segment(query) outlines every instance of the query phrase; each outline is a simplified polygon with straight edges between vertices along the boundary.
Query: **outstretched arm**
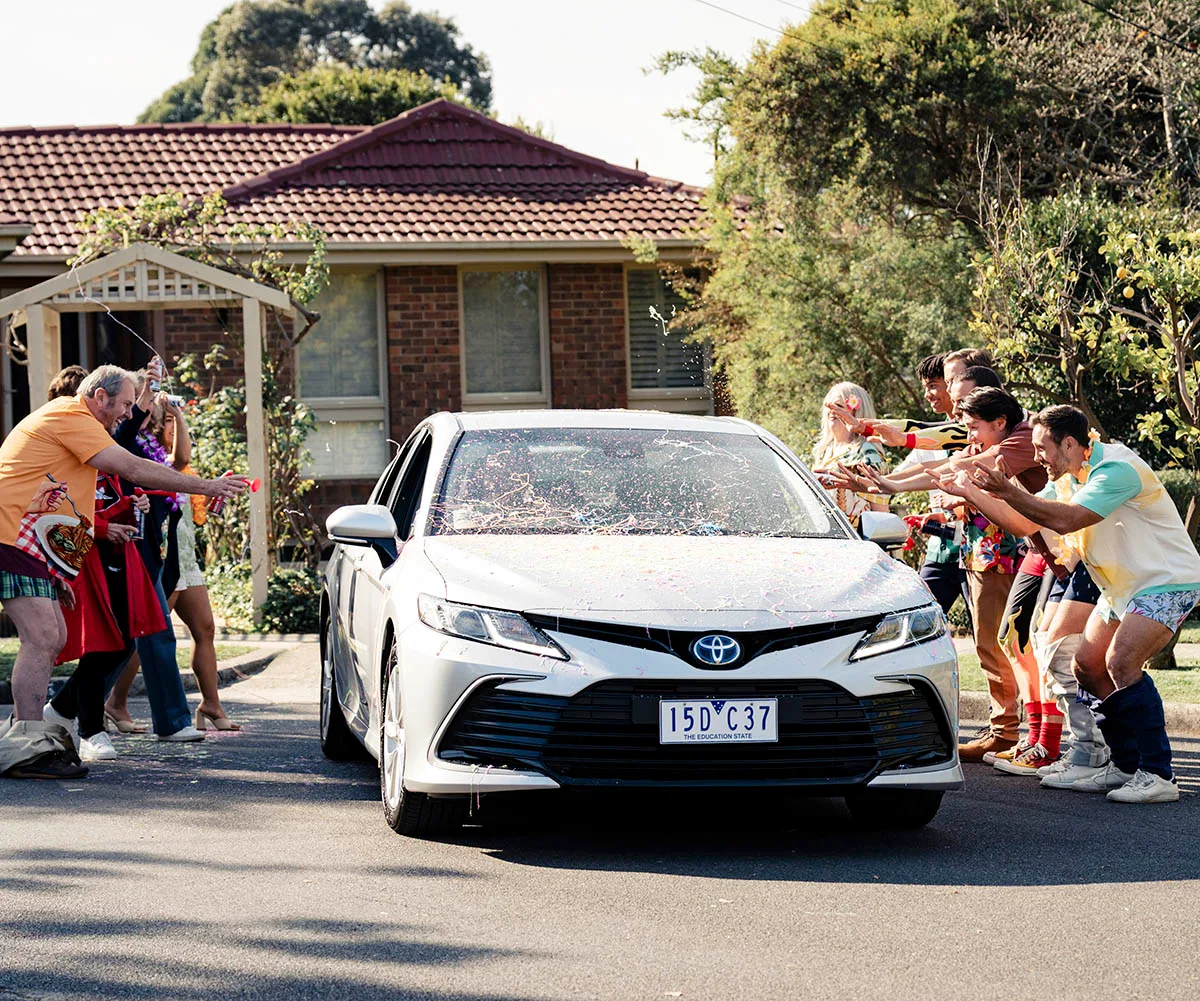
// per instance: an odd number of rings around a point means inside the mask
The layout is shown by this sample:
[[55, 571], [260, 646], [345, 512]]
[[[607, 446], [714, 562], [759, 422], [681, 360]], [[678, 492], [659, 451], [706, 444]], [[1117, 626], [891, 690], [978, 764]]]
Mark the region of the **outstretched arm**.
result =
[[1003, 500], [983, 490], [973, 483], [965, 470], [945, 473], [939, 480], [939, 487], [944, 492], [962, 498], [976, 510], [980, 512], [992, 522], [1015, 536], [1026, 536], [1039, 530], [1040, 526], [1022, 515]]
[[[974, 485], [1003, 502], [1036, 527], [1044, 527], [1060, 534], [1068, 534], [1096, 524], [1103, 520], [1103, 516], [1080, 504], [1063, 502], [1043, 498], [1030, 494], [1009, 479], [1009, 471], [1003, 457], [998, 457], [993, 469], [979, 463], [967, 474]], [[1019, 534], [1027, 535], [1030, 531], [1023, 531]], [[989, 513], [981, 507], [984, 515]]]
[[936, 486], [937, 482], [934, 473], [943, 466], [943, 461], [922, 464], [884, 476], [869, 467], [862, 467], [852, 470], [839, 463], [829, 474], [835, 485], [861, 492], [885, 494], [927, 490]]
[[89, 465], [101, 471], [115, 474], [146, 488], [227, 497], [235, 496], [247, 488], [248, 482], [244, 477], [234, 476], [206, 479], [181, 473], [169, 466], [135, 456], [118, 445], [114, 444], [102, 450], [89, 460]]

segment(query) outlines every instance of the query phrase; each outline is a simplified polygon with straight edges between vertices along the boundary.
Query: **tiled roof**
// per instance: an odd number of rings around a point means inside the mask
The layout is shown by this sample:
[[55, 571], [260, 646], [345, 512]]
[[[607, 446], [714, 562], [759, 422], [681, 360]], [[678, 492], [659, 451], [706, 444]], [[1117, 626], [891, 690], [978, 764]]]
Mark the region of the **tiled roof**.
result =
[[363, 129], [324, 126], [194, 125], [190, 124], [47, 128], [0, 128], [0, 214], [11, 214], [33, 224], [33, 230], [13, 255], [61, 255], [73, 252], [77, 235], [77, 221], [86, 211], [99, 207], [116, 207], [134, 204], [141, 196], [174, 189], [193, 196], [220, 189], [253, 174], [297, 160]]
[[500, 124], [451, 102], [439, 99], [372, 128], [270, 125], [155, 125], [37, 129], [0, 129], [0, 213], [32, 222], [34, 229], [13, 255], [62, 255], [73, 251], [78, 217], [92, 207], [129, 205], [145, 194], [174, 189], [193, 196], [220, 189], [231, 202], [231, 217], [241, 221], [307, 220], [322, 230], [329, 244], [375, 243], [433, 245], [442, 242], [578, 241], [619, 240], [631, 232], [659, 240], [689, 239], [701, 224], [700, 190], [600, 161]]

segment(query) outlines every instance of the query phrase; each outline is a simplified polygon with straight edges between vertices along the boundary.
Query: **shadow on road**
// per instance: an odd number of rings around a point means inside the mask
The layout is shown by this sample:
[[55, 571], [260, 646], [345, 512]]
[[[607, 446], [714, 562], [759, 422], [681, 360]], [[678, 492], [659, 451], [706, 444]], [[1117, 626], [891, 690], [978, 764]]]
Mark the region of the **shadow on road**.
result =
[[466, 828], [459, 842], [482, 849], [496, 859], [520, 865], [580, 870], [643, 872], [754, 880], [972, 886], [1046, 886], [1068, 884], [1185, 880], [1200, 879], [1200, 798], [1194, 790], [1200, 767], [1200, 740], [1175, 740], [1177, 764], [1185, 794], [1179, 803], [1134, 807], [1108, 803], [1101, 795], [1043, 790], [1033, 778], [1004, 776], [987, 766], [967, 765], [967, 790], [945, 796], [941, 810], [929, 828], [913, 832], [878, 832], [855, 827], [841, 800], [813, 799], [788, 793], [744, 794], [635, 794], [576, 797], [560, 794], [483, 802], [476, 826]]
[[112, 941], [115, 934], [143, 944], [139, 952], [118, 957], [110, 953], [86, 965], [66, 961], [57, 969], [17, 968], [7, 963], [0, 989], [0, 999], [81, 999], [168, 998], [180, 1000], [218, 998], [353, 999], [357, 1001], [391, 1001], [404, 995], [438, 1001], [529, 1001], [522, 995], [423, 989], [411, 995], [397, 989], [394, 978], [406, 968], [474, 965], [499, 957], [523, 957], [520, 951], [433, 943], [419, 939], [420, 929], [403, 926], [373, 927], [369, 922], [283, 921], [245, 936], [235, 925], [186, 920], [146, 922], [77, 919], [73, 921], [0, 921], [0, 934], [12, 950], [28, 937], [54, 936], [69, 951], [77, 941]]
[[[423, 989], [408, 996], [396, 984], [438, 969], [468, 970], [500, 958], [522, 960], [542, 955], [536, 951], [434, 941], [427, 926], [362, 916], [351, 919], [304, 917], [270, 920], [244, 913], [236, 896], [224, 917], [187, 917], [187, 892], [176, 899], [178, 917], [132, 918], [113, 911], [83, 918], [51, 905], [83, 886], [107, 899], [137, 899], [138, 887], [165, 872], [179, 889], [195, 884], [191, 861], [152, 852], [103, 851], [86, 854], [32, 848], [8, 854], [3, 871], [9, 874], [0, 890], [18, 891], [21, 915], [0, 920], [0, 940], [5, 943], [0, 979], [0, 1001], [12, 998], [62, 999], [211, 998], [363, 999], [373, 1001], [416, 995], [434, 1001], [529, 1001], [521, 995]], [[312, 874], [328, 874], [328, 865], [281, 861], [278, 866], [205, 863], [202, 885], [236, 886], [267, 873], [282, 872], [297, 882]], [[377, 870], [381, 882], [397, 877], [469, 879], [469, 874], [451, 869], [384, 865]]]
[[[1185, 794], [1179, 803], [1135, 808], [1108, 803], [1101, 796], [1042, 790], [1034, 779], [999, 775], [991, 767], [968, 765], [966, 791], [947, 795], [933, 824], [918, 832], [875, 832], [854, 826], [841, 800], [814, 799], [778, 790], [739, 795], [713, 792], [572, 795], [559, 793], [486, 798], [451, 845], [516, 865], [569, 870], [661, 873], [751, 880], [922, 885], [1026, 886], [1200, 879], [1200, 739], [1175, 739], [1176, 765]], [[263, 810], [276, 811], [275, 825], [318, 824], [349, 838], [385, 839], [380, 875], [466, 877], [454, 867], [397, 865], [414, 843], [386, 832], [378, 804], [378, 773], [373, 761], [332, 763], [318, 749], [312, 709], [277, 708], [247, 717], [244, 732], [211, 737], [201, 746], [178, 746], [146, 740], [121, 743], [123, 760], [94, 767], [92, 777], [77, 783], [4, 783], [5, 809], [23, 821], [48, 822], [68, 810], [75, 816], [127, 817], [137, 826], [166, 820], [208, 822], [213, 807], [228, 832], [261, 830]], [[161, 854], [54, 853], [33, 848], [9, 854], [0, 870], [0, 889], [52, 892], [83, 878], [103, 879], [126, 864], [186, 865]], [[281, 856], [275, 869], [302, 874], [323, 861]], [[242, 875], [273, 869], [261, 863], [228, 869]]]
[[295, 713], [274, 707], [258, 713], [244, 707], [236, 714], [246, 725], [241, 732], [210, 733], [203, 742], [188, 745], [159, 742], [151, 735], [113, 737], [120, 759], [91, 765], [88, 778], [70, 782], [35, 782], [0, 779], [0, 791], [6, 808], [23, 809], [32, 820], [40, 810], [52, 815], [65, 808], [78, 812], [148, 818], [179, 812], [200, 812], [217, 807], [222, 823], [232, 828], [257, 826], [255, 812], [265, 806], [312, 805], [378, 801], [378, 772], [372, 762], [330, 762], [320, 751], [311, 712]]

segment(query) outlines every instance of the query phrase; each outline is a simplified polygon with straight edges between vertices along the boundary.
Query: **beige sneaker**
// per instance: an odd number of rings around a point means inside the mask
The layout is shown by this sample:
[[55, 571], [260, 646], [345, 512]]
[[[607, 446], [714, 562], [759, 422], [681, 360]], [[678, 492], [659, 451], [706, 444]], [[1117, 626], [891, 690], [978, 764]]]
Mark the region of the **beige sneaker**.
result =
[[1007, 759], [997, 759], [994, 766], [996, 770], [1005, 774], [1022, 775], [1036, 775], [1053, 763], [1046, 749], [1041, 744], [1034, 744], [1015, 757]]
[[958, 748], [960, 759], [965, 762], [982, 762], [988, 752], [996, 753], [1014, 748], [1018, 741], [1014, 738], [1007, 738], [993, 732], [990, 732], [965, 743], [959, 744]]

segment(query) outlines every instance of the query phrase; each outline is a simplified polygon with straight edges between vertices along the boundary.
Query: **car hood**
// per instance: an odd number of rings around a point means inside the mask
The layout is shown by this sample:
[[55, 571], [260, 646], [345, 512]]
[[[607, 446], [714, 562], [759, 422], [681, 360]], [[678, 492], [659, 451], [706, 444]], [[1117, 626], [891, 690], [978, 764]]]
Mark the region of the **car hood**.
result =
[[471, 604], [611, 622], [694, 628], [755, 629], [794, 625], [896, 610], [928, 603], [931, 597], [916, 573], [872, 544], [848, 540], [745, 537], [547, 536], [454, 535], [425, 539], [424, 553], [445, 580], [447, 599]]

